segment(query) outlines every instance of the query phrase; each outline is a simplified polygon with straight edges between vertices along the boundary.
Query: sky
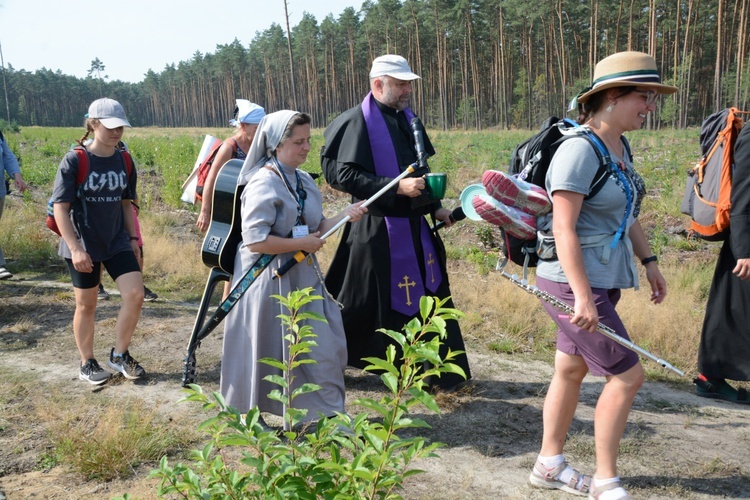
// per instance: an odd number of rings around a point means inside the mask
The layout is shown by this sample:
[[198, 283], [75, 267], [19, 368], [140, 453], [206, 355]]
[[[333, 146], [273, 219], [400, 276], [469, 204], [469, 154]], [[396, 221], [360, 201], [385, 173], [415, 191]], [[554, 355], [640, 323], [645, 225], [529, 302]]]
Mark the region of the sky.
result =
[[[274, 21], [285, 29], [284, 0], [140, 0], [114, 1], [94, 0], [87, 2], [68, 0], [0, 0], [0, 40], [5, 66], [11, 65], [14, 70], [34, 71], [43, 68], [82, 78], [86, 77], [92, 61], [98, 58], [104, 65], [108, 81], [140, 82], [149, 69], [159, 73], [168, 64], [190, 60], [195, 52], [214, 53], [217, 45], [231, 43], [236, 37], [246, 48], [257, 33], [269, 28]], [[354, 7], [358, 12], [364, 0], [287, 0], [291, 27], [297, 26], [305, 11], [313, 15], [319, 23], [330, 13], [336, 20], [346, 7]]]

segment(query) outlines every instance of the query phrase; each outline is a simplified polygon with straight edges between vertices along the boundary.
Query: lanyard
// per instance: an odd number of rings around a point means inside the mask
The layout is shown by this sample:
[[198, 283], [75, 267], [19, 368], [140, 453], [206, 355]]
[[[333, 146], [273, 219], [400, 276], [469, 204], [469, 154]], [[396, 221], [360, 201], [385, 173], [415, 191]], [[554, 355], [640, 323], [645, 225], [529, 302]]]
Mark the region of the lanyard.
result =
[[294, 198], [297, 204], [297, 224], [302, 220], [304, 209], [305, 201], [307, 197], [307, 194], [302, 185], [301, 179], [298, 171], [295, 168], [296, 189], [293, 189], [278, 161], [274, 155], [273, 160], [277, 170], [284, 181], [288, 190]]

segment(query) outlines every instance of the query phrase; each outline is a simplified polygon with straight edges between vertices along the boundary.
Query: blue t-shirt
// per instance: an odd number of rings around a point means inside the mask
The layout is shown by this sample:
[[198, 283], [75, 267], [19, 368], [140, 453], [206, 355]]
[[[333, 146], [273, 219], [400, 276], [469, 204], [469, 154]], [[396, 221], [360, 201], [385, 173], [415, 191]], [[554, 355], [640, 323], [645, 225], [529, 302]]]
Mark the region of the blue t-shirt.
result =
[[[124, 215], [122, 201], [137, 199], [136, 191], [137, 175], [134, 166], [128, 179], [126, 166], [121, 151], [116, 151], [111, 157], [100, 157], [88, 152], [89, 162], [89, 170], [82, 186], [76, 186], [78, 167], [78, 158], [75, 151], [69, 151], [61, 162], [58, 169], [51, 199], [53, 203], [62, 202], [71, 202], [71, 216], [78, 240], [95, 263], [108, 260], [121, 251], [132, 251], [129, 235], [124, 225]], [[58, 253], [62, 257], [70, 259], [73, 255], [62, 237]], [[77, 196], [80, 187], [83, 200]]]

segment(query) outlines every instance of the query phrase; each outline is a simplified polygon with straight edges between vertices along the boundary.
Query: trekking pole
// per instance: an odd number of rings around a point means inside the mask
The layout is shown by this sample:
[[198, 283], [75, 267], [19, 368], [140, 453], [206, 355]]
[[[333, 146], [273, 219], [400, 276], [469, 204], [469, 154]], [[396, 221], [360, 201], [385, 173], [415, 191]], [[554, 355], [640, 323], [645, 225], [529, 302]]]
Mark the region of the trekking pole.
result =
[[[402, 179], [416, 170], [418, 163], [416, 162], [407, 167], [404, 171], [376, 193], [366, 200], [360, 207], [366, 207], [380, 197]], [[305, 259], [310, 253], [300, 250], [282, 266], [274, 271], [272, 279], [280, 278], [294, 266]], [[345, 217], [319, 238], [324, 240], [334, 233], [342, 226], [352, 218], [348, 214]]]
[[[496, 270], [500, 271], [502, 276], [508, 279], [514, 284], [518, 286], [525, 291], [537, 297], [569, 315], [574, 313], [574, 308], [553, 295], [539, 289], [535, 286], [529, 284], [525, 278], [523, 280], [519, 279], [517, 275], [511, 275], [504, 270], [508, 260], [506, 257], [502, 257], [497, 263]], [[621, 345], [626, 347], [640, 355], [653, 361], [665, 368], [671, 370], [680, 376], [684, 376], [684, 372], [678, 369], [669, 363], [661, 359], [630, 341], [620, 336], [611, 328], [599, 322], [596, 331], [602, 334]]]

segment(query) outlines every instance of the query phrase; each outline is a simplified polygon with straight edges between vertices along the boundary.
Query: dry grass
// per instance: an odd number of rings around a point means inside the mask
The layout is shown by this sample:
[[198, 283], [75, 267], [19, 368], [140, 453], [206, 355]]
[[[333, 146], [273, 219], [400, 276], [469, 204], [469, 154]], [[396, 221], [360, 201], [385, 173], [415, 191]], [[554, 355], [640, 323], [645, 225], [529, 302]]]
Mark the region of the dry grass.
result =
[[200, 438], [192, 425], [185, 425], [182, 417], [167, 417], [159, 406], [139, 399], [78, 394], [65, 390], [65, 385], [45, 384], [45, 391], [38, 390], [40, 380], [18, 375], [13, 370], [4, 368], [0, 370], [0, 430], [13, 435], [14, 449], [4, 451], [18, 456], [33, 450], [47, 450], [34, 458], [37, 467], [46, 470], [58, 464], [64, 464], [73, 472], [88, 480], [95, 479], [106, 481], [129, 476], [140, 463], [155, 463], [162, 455], [185, 450]]
[[196, 437], [191, 430], [185, 431], [174, 422], [170, 422], [159, 414], [158, 407], [154, 407], [140, 400], [116, 399], [101, 407], [79, 401], [77, 405], [55, 412], [55, 421], [47, 422], [50, 438], [60, 460], [87, 479], [110, 480], [129, 476], [132, 470], [143, 462], [153, 463], [166, 453], [185, 448], [191, 441], [190, 436]]

